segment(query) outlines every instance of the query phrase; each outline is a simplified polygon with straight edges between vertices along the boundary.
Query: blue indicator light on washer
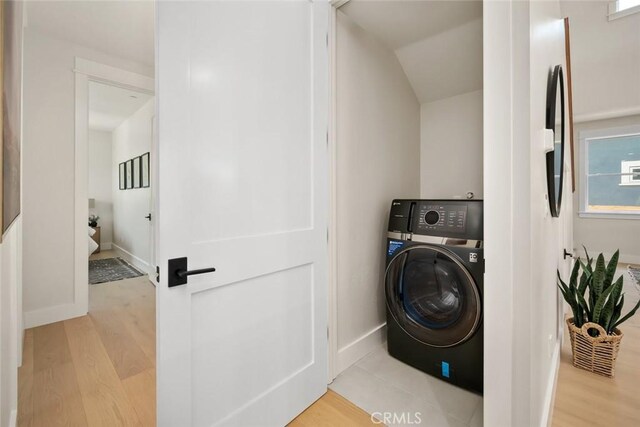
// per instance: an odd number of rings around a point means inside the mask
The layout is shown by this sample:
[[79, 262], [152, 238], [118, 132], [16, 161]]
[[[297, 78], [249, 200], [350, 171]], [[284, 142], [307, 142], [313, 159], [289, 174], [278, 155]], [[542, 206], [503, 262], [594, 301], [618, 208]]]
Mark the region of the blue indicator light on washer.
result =
[[449, 363], [447, 362], [442, 361], [441, 366], [442, 376], [448, 378], [450, 377]]
[[396, 251], [402, 247], [404, 243], [401, 241], [396, 241], [392, 240], [389, 242], [388, 249], [388, 254], [389, 256], [393, 255]]

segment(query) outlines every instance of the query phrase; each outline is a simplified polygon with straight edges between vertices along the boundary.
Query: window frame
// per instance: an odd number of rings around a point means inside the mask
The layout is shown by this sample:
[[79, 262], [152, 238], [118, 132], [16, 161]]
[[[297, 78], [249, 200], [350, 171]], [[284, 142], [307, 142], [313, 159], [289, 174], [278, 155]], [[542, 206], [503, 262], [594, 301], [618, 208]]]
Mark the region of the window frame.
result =
[[619, 0], [614, 0], [609, 2], [608, 9], [608, 20], [610, 21], [625, 17], [640, 12], [640, 4], [623, 10], [619, 10]]
[[580, 165], [579, 196], [580, 204], [578, 213], [578, 217], [585, 218], [616, 219], [640, 219], [640, 212], [608, 211], [589, 211], [587, 207], [588, 205], [588, 185], [589, 181], [588, 154], [588, 141], [599, 139], [608, 139], [612, 138], [636, 135], [640, 135], [640, 125], [631, 125], [622, 127], [608, 128], [580, 131]]

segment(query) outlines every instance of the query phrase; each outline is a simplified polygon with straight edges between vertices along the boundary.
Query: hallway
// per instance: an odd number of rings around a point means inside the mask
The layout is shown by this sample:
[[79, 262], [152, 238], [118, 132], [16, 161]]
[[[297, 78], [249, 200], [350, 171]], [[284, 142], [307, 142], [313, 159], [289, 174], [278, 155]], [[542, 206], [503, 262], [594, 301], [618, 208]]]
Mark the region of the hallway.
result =
[[[135, 425], [154, 426], [156, 421], [155, 400], [155, 289], [146, 276], [90, 286], [90, 315], [27, 330], [25, 334], [23, 364], [19, 371], [18, 426], [38, 426]], [[110, 255], [106, 251], [101, 257]]]

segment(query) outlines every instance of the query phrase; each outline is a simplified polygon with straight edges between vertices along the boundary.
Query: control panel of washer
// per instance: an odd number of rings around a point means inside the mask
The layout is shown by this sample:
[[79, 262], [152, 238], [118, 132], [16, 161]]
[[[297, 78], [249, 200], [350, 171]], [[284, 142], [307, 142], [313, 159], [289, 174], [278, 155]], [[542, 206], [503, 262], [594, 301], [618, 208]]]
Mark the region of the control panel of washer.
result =
[[424, 232], [436, 230], [457, 233], [464, 233], [466, 230], [467, 213], [468, 207], [462, 204], [454, 204], [431, 202], [426, 203], [419, 203], [416, 210], [417, 217], [416, 231], [420, 231]]

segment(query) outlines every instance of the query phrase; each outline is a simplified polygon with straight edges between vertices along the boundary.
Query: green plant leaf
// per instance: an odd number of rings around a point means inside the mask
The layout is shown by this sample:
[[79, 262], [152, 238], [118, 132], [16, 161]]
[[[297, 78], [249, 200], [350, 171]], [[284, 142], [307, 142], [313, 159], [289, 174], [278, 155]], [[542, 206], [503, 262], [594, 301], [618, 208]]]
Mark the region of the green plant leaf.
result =
[[592, 266], [592, 264], [593, 258], [590, 257], [587, 250], [585, 246], [583, 244], [583, 248], [585, 252], [587, 262], [586, 265], [587, 271], [589, 271], [589, 273], [593, 273]]
[[578, 278], [578, 274], [580, 270], [580, 263], [576, 261], [574, 264], [571, 274], [569, 283], [575, 285], [573, 286], [577, 286]]
[[569, 305], [571, 307], [576, 324], [583, 322], [583, 318], [582, 309], [576, 298], [575, 287], [573, 289], [564, 282], [561, 277], [559, 271], [557, 271], [558, 286], [565, 300]]
[[[596, 263], [596, 267], [593, 272], [592, 285], [592, 292], [594, 292], [595, 301], [597, 301], [603, 292], [603, 284], [605, 273], [605, 263], [603, 255], [599, 253]], [[595, 307], [594, 312], [595, 314]]]
[[611, 293], [609, 297], [603, 307], [602, 311], [600, 315], [600, 320], [599, 324], [607, 331], [615, 309], [618, 298], [622, 290], [623, 282], [622, 276], [611, 286], [612, 288]]
[[615, 284], [610, 286], [600, 294], [596, 301], [595, 305], [593, 309], [593, 315], [592, 322], [599, 323], [602, 327], [601, 319], [601, 315], [606, 301], [609, 294], [614, 290]]
[[620, 301], [616, 306], [613, 313], [608, 326], [606, 328], [608, 333], [612, 332], [617, 321], [620, 317], [621, 313], [624, 303], [624, 295], [622, 295]]
[[[591, 313], [588, 305], [584, 297], [584, 296], [579, 293], [577, 295], [578, 302], [586, 317], [586, 321], [590, 321], [591, 317]], [[579, 325], [576, 321], [576, 327], [581, 327], [583, 322], [582, 321]]]
[[615, 328], [616, 327], [624, 322], [634, 315], [640, 306], [640, 300], [633, 309], [626, 315], [621, 319], [615, 323], [613, 327]]
[[619, 301], [622, 293], [623, 287], [623, 285], [624, 279], [622, 274], [616, 281], [615, 283], [616, 287], [615, 286], [612, 292], [611, 297], [616, 305]]
[[609, 262], [607, 266], [605, 271], [605, 275], [603, 281], [603, 288], [605, 289], [610, 286], [613, 281], [618, 262], [619, 256], [619, 250], [616, 250]]

